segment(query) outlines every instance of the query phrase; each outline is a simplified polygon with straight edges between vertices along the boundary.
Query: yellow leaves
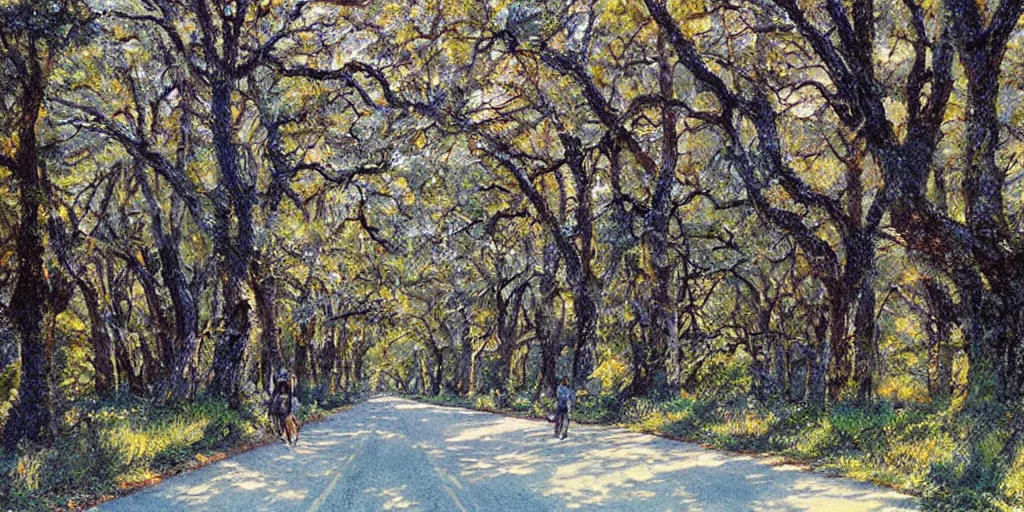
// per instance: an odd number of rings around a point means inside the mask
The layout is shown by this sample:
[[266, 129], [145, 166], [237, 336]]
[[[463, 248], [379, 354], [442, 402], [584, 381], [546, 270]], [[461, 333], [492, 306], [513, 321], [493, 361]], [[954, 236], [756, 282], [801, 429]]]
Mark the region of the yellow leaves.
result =
[[596, 84], [600, 87], [607, 87], [609, 83], [608, 76], [605, 66], [595, 65], [591, 69]]
[[70, 219], [69, 211], [65, 205], [61, 205], [57, 210], [57, 214], [60, 219], [66, 222]]
[[404, 4], [399, 2], [393, 2], [383, 7], [377, 21], [381, 26], [387, 26], [398, 22], [405, 17], [406, 8]]
[[613, 390], [617, 391], [623, 387], [627, 381], [628, 373], [628, 367], [619, 357], [609, 357], [603, 361], [591, 374], [591, 378], [599, 379], [602, 390]]
[[415, 27], [411, 24], [403, 24], [397, 31], [395, 35], [395, 43], [399, 45], [405, 44], [417, 38], [418, 37], [418, 33]]
[[902, 136], [905, 132], [905, 124], [907, 120], [907, 114], [905, 102], [896, 101], [889, 97], [886, 97], [883, 102], [887, 116], [893, 123], [899, 135]]
[[413, 140], [414, 144], [418, 150], [422, 150], [427, 144], [428, 140], [424, 131], [420, 131]]
[[684, 33], [689, 36], [711, 29], [711, 21], [706, 14], [706, 8], [704, 0], [668, 0], [668, 9], [679, 22]]
[[896, 331], [901, 334], [914, 338], [918, 338], [922, 335], [921, 326], [914, 317], [901, 316], [896, 319], [895, 322]]
[[14, 248], [8, 248], [1, 253], [0, 254], [0, 268], [7, 267], [8, 263], [12, 257], [15, 253]]
[[472, 46], [468, 39], [459, 39], [451, 38], [443, 41], [441, 45], [445, 52], [446, 57], [454, 64], [459, 65], [467, 63], [471, 60], [473, 53]]
[[[601, 17], [600, 23], [616, 27], [616, 30], [624, 30], [628, 32], [631, 27], [647, 24], [650, 20], [650, 15], [641, 1], [631, 0], [610, 0], [606, 5]], [[704, 0], [669, 0], [667, 6], [669, 11], [680, 25], [684, 33], [689, 36], [708, 30], [711, 26], [711, 22], [706, 14], [706, 6]]]
[[112, 24], [111, 27], [113, 38], [118, 41], [124, 41], [130, 38], [133, 35], [128, 31], [122, 25], [118, 24]]
[[921, 273], [916, 266], [908, 265], [902, 276], [902, 282], [907, 285], [912, 285], [918, 282], [924, 278], [924, 277]]
[[635, 22], [641, 22], [648, 14], [642, 4], [642, 2], [627, 0], [611, 0], [607, 5], [605, 12], [605, 17], [602, 21], [610, 23], [621, 22], [627, 20]]

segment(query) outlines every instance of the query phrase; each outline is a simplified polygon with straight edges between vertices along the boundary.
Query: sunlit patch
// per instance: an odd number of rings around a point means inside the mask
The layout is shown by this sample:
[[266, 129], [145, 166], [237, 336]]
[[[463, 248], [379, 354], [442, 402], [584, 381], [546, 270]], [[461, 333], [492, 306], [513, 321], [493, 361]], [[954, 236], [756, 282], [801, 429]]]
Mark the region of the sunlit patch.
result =
[[393, 487], [384, 489], [370, 488], [364, 492], [386, 500], [380, 504], [380, 510], [401, 510], [408, 509], [419, 504], [407, 498], [402, 495], [407, 486], [403, 486]]
[[188, 488], [184, 490], [184, 494], [191, 496], [195, 496], [204, 494], [208, 492], [211, 488], [209, 484], [201, 485]]
[[400, 410], [416, 410], [427, 409], [431, 407], [430, 405], [415, 402], [411, 403], [403, 403], [396, 404], [393, 409]]
[[233, 487], [243, 490], [256, 490], [266, 488], [267, 484], [263, 482], [248, 480], [243, 480], [233, 484]]
[[274, 498], [277, 500], [284, 500], [301, 501], [306, 499], [307, 495], [306, 491], [292, 490], [283, 490], [274, 493]]
[[488, 440], [496, 436], [512, 432], [522, 431], [523, 425], [508, 421], [501, 421], [474, 428], [470, 428], [463, 431], [458, 435], [447, 439], [447, 443], [454, 443], [478, 440]]

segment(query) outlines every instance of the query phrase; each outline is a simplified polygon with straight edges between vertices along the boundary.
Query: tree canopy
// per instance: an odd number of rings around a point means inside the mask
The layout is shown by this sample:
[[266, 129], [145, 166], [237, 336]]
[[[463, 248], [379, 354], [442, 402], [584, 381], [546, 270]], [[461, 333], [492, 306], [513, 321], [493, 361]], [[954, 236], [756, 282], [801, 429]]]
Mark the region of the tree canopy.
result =
[[127, 390], [161, 403], [212, 393], [240, 409], [266, 391], [272, 372], [283, 367], [295, 372], [302, 398], [321, 399], [342, 390], [397, 390], [405, 393], [550, 397], [562, 376], [591, 393], [627, 398], [732, 393], [822, 407], [848, 400], [961, 401], [960, 413], [977, 419], [972, 456], [979, 469], [992, 466], [988, 439], [1002, 432], [1001, 460], [1016, 461], [1024, 436], [1024, 198], [1021, 0], [639, 0], [415, 0], [0, 0], [0, 312], [0, 369], [18, 367], [18, 388], [4, 433], [5, 446], [51, 438], [61, 402]]

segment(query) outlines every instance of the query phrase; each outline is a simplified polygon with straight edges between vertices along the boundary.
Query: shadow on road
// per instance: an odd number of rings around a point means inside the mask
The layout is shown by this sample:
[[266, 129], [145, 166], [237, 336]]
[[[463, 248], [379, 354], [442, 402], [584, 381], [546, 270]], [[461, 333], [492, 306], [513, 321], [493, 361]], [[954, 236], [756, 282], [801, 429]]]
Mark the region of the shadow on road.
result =
[[831, 479], [790, 466], [772, 466], [758, 459], [704, 450], [696, 446], [615, 429], [574, 426], [567, 441], [555, 440], [547, 423], [429, 405], [392, 398], [376, 398], [308, 429], [294, 450], [278, 445], [251, 452], [166, 481], [155, 487], [102, 506], [99, 510], [204, 510], [273, 511], [480, 510], [511, 511], [571, 510], [800, 511], [852, 512], [917, 510], [912, 500], [897, 493], [841, 479]]

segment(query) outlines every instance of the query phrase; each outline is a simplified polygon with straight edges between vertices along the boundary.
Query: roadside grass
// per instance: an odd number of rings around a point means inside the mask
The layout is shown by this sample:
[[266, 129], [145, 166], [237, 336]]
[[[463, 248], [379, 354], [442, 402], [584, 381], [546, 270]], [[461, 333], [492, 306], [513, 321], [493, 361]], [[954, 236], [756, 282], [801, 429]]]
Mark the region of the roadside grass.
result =
[[[276, 440], [269, 432], [269, 424], [259, 401], [248, 402], [245, 412], [233, 411], [222, 399], [204, 398], [176, 405], [158, 406], [130, 395], [124, 395], [104, 401], [82, 401], [67, 407], [60, 421], [60, 432], [52, 447], [44, 449], [23, 446], [15, 453], [0, 453], [0, 510], [48, 510], [75, 509], [155, 483], [163, 477], [219, 460], [231, 453]], [[315, 402], [300, 408], [299, 420], [304, 423], [320, 419], [357, 399], [350, 395], [335, 395], [320, 404]]]
[[[898, 408], [886, 400], [863, 406], [853, 403], [840, 403], [823, 410], [790, 403], [762, 403], [746, 397], [718, 400], [713, 398], [683, 397], [664, 401], [636, 398], [620, 401], [611, 395], [581, 396], [573, 414], [573, 421], [617, 426], [631, 430], [700, 444], [708, 448], [746, 453], [772, 455], [830, 474], [878, 484], [921, 497], [923, 510], [955, 512], [980, 511], [1024, 512], [1024, 453], [1012, 466], [995, 492], [983, 490], [963, 477], [969, 460], [968, 425], [958, 412], [958, 405], [909, 404]], [[450, 405], [523, 416], [544, 417], [552, 408], [550, 403], [534, 403], [528, 395], [509, 397], [507, 408], [499, 408], [493, 395], [482, 395], [471, 398], [441, 395], [435, 397], [415, 396], [419, 400], [440, 405]], [[994, 451], [1002, 447], [995, 442]]]

